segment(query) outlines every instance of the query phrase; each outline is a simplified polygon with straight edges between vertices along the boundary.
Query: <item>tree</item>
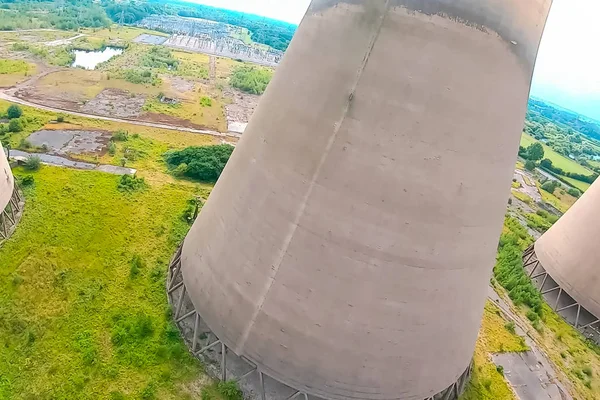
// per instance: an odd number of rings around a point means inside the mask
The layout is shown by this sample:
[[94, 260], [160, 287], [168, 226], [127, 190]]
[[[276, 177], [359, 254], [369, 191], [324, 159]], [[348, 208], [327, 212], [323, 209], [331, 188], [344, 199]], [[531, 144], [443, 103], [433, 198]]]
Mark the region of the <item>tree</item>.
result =
[[567, 191], [569, 195], [573, 196], [574, 197], [578, 198], [581, 196], [581, 192], [578, 189], [572, 188]]
[[527, 158], [530, 160], [534, 161], [538, 161], [544, 158], [544, 150], [543, 146], [539, 143], [532, 143], [527, 149]]
[[17, 132], [21, 132], [23, 129], [20, 119], [11, 119], [9, 125], [9, 131], [12, 132], [16, 133]]
[[525, 169], [529, 171], [533, 171], [535, 169], [536, 165], [533, 161], [529, 160], [527, 160], [525, 164]]
[[14, 105], [14, 104], [10, 106], [9, 107], [7, 111], [7, 115], [9, 119], [13, 119], [20, 118], [22, 115], [22, 110], [18, 105]]
[[552, 194], [559, 185], [558, 181], [548, 180], [540, 187], [547, 192]]
[[233, 151], [233, 146], [227, 145], [213, 145], [215, 146], [193, 147], [188, 147], [179, 151], [173, 151], [166, 154], [166, 160], [172, 172], [178, 176], [185, 176], [207, 182], [216, 182], [224, 168]]
[[540, 163], [540, 166], [549, 170], [552, 170], [553, 166], [552, 161], [546, 158], [547, 159], [543, 159]]

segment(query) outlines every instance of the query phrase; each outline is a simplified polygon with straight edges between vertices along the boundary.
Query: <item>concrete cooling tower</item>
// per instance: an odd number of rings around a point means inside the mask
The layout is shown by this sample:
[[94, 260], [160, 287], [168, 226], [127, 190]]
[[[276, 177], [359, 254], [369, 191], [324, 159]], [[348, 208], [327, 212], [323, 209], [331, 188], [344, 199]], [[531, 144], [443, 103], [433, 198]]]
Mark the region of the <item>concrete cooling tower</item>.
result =
[[582, 196], [536, 243], [525, 252], [524, 265], [528, 273], [549, 304], [570, 323], [590, 338], [600, 344], [600, 246], [595, 242], [600, 234], [600, 181], [596, 181]]
[[23, 205], [23, 200], [16, 185], [4, 150], [0, 143], [0, 244], [10, 236], [14, 230], [20, 218]]
[[195, 355], [201, 355], [222, 379], [237, 379], [249, 397], [280, 399], [457, 399], [467, 380], [503, 219], [525, 114], [535, 59], [551, 0], [314, 0], [225, 170], [171, 265], [168, 287], [175, 318]]

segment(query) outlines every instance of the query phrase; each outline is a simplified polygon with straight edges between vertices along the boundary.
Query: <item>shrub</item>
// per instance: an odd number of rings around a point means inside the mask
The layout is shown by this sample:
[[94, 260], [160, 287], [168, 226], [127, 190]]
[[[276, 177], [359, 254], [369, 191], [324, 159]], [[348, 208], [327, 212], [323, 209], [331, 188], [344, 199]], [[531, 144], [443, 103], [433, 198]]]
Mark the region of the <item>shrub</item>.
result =
[[504, 373], [504, 369], [502, 365], [498, 365], [496, 368], [497, 372], [501, 374], [502, 376]]
[[21, 117], [23, 113], [21, 108], [17, 105], [13, 105], [15, 104], [8, 106], [7, 115], [7, 117], [10, 119], [16, 119]]
[[32, 144], [27, 140], [23, 138], [19, 143], [19, 146], [17, 147], [24, 149], [28, 149], [32, 148]]
[[585, 366], [582, 370], [583, 373], [588, 376], [591, 377], [593, 376], [593, 371], [591, 367], [589, 366]]
[[34, 177], [31, 175], [26, 175], [20, 179], [20, 185], [25, 187], [30, 186], [34, 184]]
[[24, 164], [24, 168], [31, 171], [35, 171], [39, 170], [41, 165], [41, 161], [40, 157], [36, 156], [29, 156], [26, 160]]
[[264, 68], [249, 66], [242, 66], [235, 69], [230, 80], [230, 85], [245, 92], [258, 95], [263, 94], [272, 77], [272, 72]]
[[57, 122], [61, 123], [65, 121], [65, 117], [63, 115], [59, 115], [58, 117], [57, 115], [57, 119], [56, 117]]
[[527, 160], [524, 165], [526, 170], [531, 171], [533, 171], [534, 170], [536, 166], [535, 162], [531, 161], [532, 160]]
[[200, 105], [204, 107], [211, 107], [212, 105], [212, 100], [210, 97], [204, 96], [200, 99]]
[[118, 188], [121, 191], [130, 193], [136, 191], [142, 190], [146, 188], [145, 178], [139, 178], [135, 175], [123, 175], [119, 181]]
[[127, 131], [119, 130], [112, 135], [111, 140], [112, 141], [128, 141], [128, 138], [129, 136]]
[[504, 325], [508, 332], [515, 334], [515, 324], [512, 320]]
[[23, 130], [23, 126], [20, 119], [16, 118], [18, 119], [11, 119], [9, 123], [8, 128], [9, 132], [11, 132], [15, 133], [20, 132]]
[[541, 187], [542, 189], [552, 194], [560, 184], [556, 181], [552, 180], [547, 180]]
[[[215, 146], [189, 147], [179, 151], [173, 151], [169, 152], [164, 156], [173, 173], [183, 173], [185, 176], [207, 182], [216, 182], [223, 170], [233, 151], [233, 146], [227, 145], [213, 145]], [[183, 170], [183, 167], [179, 168], [183, 164], [188, 166]]]
[[144, 266], [145, 265], [142, 259], [139, 255], [134, 255], [130, 263], [130, 278], [132, 279], [136, 277]]
[[114, 156], [116, 154], [117, 148], [114, 142], [111, 141], [108, 146], [108, 153], [110, 156]]

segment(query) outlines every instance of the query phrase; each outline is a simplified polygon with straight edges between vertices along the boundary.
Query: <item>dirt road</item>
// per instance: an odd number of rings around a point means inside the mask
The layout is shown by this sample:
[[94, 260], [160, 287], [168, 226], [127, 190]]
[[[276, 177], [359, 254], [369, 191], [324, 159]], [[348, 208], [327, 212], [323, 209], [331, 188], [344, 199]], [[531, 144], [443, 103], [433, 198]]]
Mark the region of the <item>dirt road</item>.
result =
[[43, 110], [77, 116], [94, 119], [110, 121], [150, 127], [170, 130], [209, 135], [224, 138], [231, 137], [236, 138], [240, 138], [241, 134], [231, 133], [221, 133], [216, 131], [196, 129], [163, 124], [126, 119], [101, 116], [96, 115], [65, 110], [38, 104], [27, 101], [11, 95], [3, 91], [0, 91], [0, 99]]
[[85, 36], [87, 35], [82, 33], [77, 35], [70, 38], [62, 39], [46, 42], [43, 44], [51, 47], [64, 45], [68, 44], [74, 40]]

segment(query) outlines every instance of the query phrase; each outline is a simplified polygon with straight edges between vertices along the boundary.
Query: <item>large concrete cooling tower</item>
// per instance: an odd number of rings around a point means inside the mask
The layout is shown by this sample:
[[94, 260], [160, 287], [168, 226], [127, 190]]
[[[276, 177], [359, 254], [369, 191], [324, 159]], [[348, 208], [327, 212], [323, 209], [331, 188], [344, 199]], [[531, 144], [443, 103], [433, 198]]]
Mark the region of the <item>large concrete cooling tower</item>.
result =
[[525, 254], [524, 259], [526, 269], [550, 305], [569, 322], [589, 337], [600, 343], [600, 247], [596, 241], [600, 233], [600, 181], [596, 181], [558, 222], [553, 225]]
[[[536, 53], [551, 0], [314, 0], [223, 174], [172, 264], [169, 287], [176, 318], [196, 354], [207, 352], [221, 367], [222, 377], [237, 376], [256, 381], [261, 396], [277, 398], [300, 396], [329, 399], [456, 399], [468, 375], [502, 223], [521, 134]], [[240, 367], [234, 357], [247, 361], [250, 369]]]
[[13, 176], [4, 150], [0, 143], [0, 244], [11, 235], [21, 215], [22, 205], [23, 200], [15, 184]]

